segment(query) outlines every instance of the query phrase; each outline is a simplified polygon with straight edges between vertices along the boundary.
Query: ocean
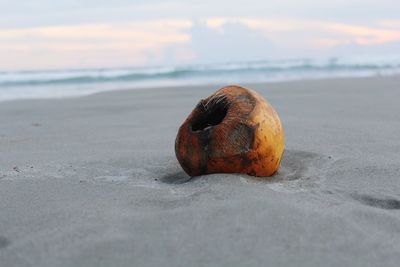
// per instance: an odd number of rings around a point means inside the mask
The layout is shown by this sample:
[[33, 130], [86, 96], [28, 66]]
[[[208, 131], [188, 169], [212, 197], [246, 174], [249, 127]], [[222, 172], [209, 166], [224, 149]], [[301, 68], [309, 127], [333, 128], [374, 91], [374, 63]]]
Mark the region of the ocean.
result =
[[218, 86], [229, 84], [236, 84], [266, 82], [273, 82], [310, 79], [317, 79], [341, 77], [361, 77], [400, 74], [400, 54], [399, 56], [375, 57], [331, 58], [322, 60], [310, 59], [271, 60], [245, 62], [192, 65], [173, 67], [152, 67], [140, 68], [136, 67], [128, 68], [105, 68], [35, 71], [0, 71], [0, 101], [19, 99], [71, 97], [87, 95], [99, 92], [124, 89], [214, 84]]

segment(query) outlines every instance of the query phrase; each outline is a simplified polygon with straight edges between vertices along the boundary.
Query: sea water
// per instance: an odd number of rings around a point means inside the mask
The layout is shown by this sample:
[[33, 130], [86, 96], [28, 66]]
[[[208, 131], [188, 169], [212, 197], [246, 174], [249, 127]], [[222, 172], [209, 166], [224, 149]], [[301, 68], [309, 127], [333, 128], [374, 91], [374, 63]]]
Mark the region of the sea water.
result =
[[333, 58], [319, 60], [311, 59], [269, 60], [246, 62], [240, 62], [190, 65], [171, 67], [139, 67], [78, 69], [34, 71], [0, 71], [0, 101], [18, 99], [41, 98], [52, 98], [82, 96], [98, 92], [125, 89], [195, 85], [204, 85], [213, 84], [217, 85], [267, 82], [344, 77], [358, 77], [391, 75], [400, 73], [400, 56], [373, 57]]

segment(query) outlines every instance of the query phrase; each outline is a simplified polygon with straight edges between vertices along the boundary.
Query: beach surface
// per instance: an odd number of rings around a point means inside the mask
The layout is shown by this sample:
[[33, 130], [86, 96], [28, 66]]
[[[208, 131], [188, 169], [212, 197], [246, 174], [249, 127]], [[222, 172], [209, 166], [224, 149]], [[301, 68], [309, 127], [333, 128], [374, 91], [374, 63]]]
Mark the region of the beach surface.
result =
[[102, 93], [79, 98], [43, 100], [21, 100], [0, 103], [0, 267], [27, 266], [53, 267], [58, 266], [400, 266], [400, 76], [385, 77], [338, 79], [247, 85], [267, 98], [279, 114], [286, 132], [286, 149], [279, 173], [272, 178], [255, 178], [240, 174], [215, 174], [190, 179], [181, 169], [174, 155], [174, 141], [179, 126], [199, 101], [217, 90], [218, 86], [143, 89]]

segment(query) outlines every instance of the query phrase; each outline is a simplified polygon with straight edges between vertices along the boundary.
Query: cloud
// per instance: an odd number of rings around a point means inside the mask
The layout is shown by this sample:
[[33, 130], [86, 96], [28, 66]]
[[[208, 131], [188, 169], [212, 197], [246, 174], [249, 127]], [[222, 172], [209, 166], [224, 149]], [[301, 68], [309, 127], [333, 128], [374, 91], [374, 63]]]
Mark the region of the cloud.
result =
[[376, 27], [369, 27], [354, 25], [350, 25], [334, 23], [324, 25], [326, 30], [341, 34], [349, 39], [353, 43], [360, 45], [373, 45], [382, 44], [386, 43], [400, 40], [400, 31], [397, 29], [384, 29]]
[[204, 62], [222, 62], [231, 61], [254, 60], [258, 60], [267, 58], [271, 56], [273, 48], [268, 39], [258, 31], [250, 28], [240, 23], [232, 22], [225, 23], [218, 28], [210, 26], [209, 22], [203, 23], [198, 21], [189, 31], [192, 38], [190, 43], [188, 44], [192, 50], [197, 61]]
[[[56, 26], [32, 27], [17, 29], [0, 29], [0, 68], [7, 69], [112, 67], [142, 65], [161, 65], [241, 61], [322, 56], [351, 55], [365, 51], [374, 51], [378, 53], [399, 53], [397, 42], [400, 42], [400, 24], [398, 20], [379, 20], [369, 25], [322, 20], [291, 18], [229, 17], [216, 17], [197, 19], [156, 19], [119, 22]], [[369, 46], [371, 49], [361, 49]]]
[[193, 26], [190, 20], [156, 20], [152, 21], [122, 23], [67, 26], [44, 27], [10, 30], [0, 30], [0, 55], [2, 59], [0, 67], [7, 68], [29, 68], [39, 64], [42, 68], [87, 67], [109, 67], [125, 65], [141, 65], [159, 63], [155, 59], [161, 55], [163, 50], [168, 46], [185, 43], [191, 41], [191, 36], [183, 31]]
[[[355, 24], [349, 24], [326, 21], [321, 21], [301, 19], [273, 19], [251, 18], [235, 18], [219, 17], [206, 20], [208, 27], [219, 30], [225, 25], [234, 23], [244, 25], [248, 28], [261, 31], [265, 33], [271, 41], [278, 45], [285, 47], [289, 44], [298, 45], [309, 45], [313, 48], [322, 48], [351, 43], [359, 45], [371, 45], [382, 44], [395, 41], [400, 40], [400, 25], [399, 21], [384, 21], [375, 26], [362, 26]], [[288, 35], [293, 37], [291, 41], [287, 39]], [[381, 26], [391, 26], [386, 28]]]
[[381, 20], [377, 22], [377, 25], [382, 26], [380, 27], [393, 28], [399, 30], [400, 28], [400, 19], [396, 20]]
[[210, 17], [226, 16], [235, 17], [258, 17], [266, 19], [278, 16], [297, 19], [330, 20], [342, 23], [359, 23], [367, 25], [372, 21], [387, 19], [398, 19], [400, 5], [398, 0], [343, 0], [329, 1], [307, 0], [271, 0], [267, 1], [257, 0], [221, 0], [217, 1], [211, 0], [196, 1], [168, 0], [117, 0], [113, 1], [99, 0], [88, 0], [82, 1], [60, 0], [56, 1], [46, 0], [24, 1], [14, 1], [0, 0], [0, 28], [54, 25], [64, 25], [94, 23], [109, 22], [107, 23], [133, 20], [146, 20], [172, 18], [193, 19], [200, 19]]

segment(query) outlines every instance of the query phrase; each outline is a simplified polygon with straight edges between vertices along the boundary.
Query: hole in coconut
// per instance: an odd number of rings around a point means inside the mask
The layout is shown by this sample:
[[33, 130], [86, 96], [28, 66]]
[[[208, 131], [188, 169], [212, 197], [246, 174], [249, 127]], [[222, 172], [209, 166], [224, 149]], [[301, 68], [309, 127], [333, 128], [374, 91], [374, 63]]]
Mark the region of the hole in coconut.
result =
[[203, 107], [199, 107], [200, 111], [192, 123], [192, 131], [200, 131], [206, 129], [207, 127], [211, 127], [219, 124], [223, 121], [227, 113], [228, 109], [227, 103], [225, 99], [218, 99], [209, 101], [208, 105], [204, 105]]

